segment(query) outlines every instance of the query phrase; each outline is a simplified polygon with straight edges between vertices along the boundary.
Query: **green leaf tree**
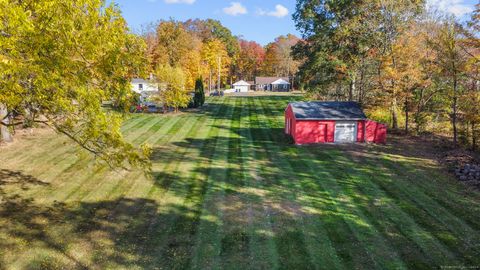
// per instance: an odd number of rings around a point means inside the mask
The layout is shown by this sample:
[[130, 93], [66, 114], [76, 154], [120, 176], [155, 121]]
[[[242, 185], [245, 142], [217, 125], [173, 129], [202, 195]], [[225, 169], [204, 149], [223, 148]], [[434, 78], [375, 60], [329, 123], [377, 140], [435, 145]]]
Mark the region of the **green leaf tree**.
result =
[[9, 0], [0, 0], [0, 86], [1, 130], [4, 138], [6, 128], [22, 124], [26, 121], [44, 124], [65, 135], [102, 160], [115, 167], [124, 167], [127, 163], [131, 165], [148, 166], [149, 148], [145, 145], [138, 149], [125, 141], [120, 132], [122, 113], [103, 111], [101, 104], [103, 100], [113, 100], [122, 111], [128, 109], [129, 101], [132, 95], [130, 80], [133, 76], [140, 74], [144, 56], [144, 43], [134, 35], [130, 33], [118, 7], [113, 4], [107, 5], [101, 0], [37, 0], [33, 1]]
[[446, 95], [450, 101], [451, 109], [450, 116], [453, 134], [453, 142], [456, 147], [458, 140], [458, 100], [462, 93], [462, 90], [460, 82], [464, 79], [467, 62], [467, 55], [461, 44], [461, 26], [451, 19], [447, 19], [443, 24], [434, 38], [428, 41], [436, 55], [435, 64], [439, 70], [439, 76], [447, 86], [446, 89]]

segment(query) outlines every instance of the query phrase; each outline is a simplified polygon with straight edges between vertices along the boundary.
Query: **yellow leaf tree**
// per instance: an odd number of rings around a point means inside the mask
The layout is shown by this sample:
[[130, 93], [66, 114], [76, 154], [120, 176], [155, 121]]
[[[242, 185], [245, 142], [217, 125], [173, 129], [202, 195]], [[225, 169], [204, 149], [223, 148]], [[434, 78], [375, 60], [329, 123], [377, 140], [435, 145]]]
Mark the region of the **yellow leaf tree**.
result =
[[219, 89], [220, 85], [225, 82], [227, 77], [229, 73], [229, 69], [231, 61], [225, 46], [219, 39], [213, 39], [204, 44], [201, 52], [201, 56], [207, 67], [209, 72], [209, 90], [211, 90], [212, 86], [216, 84]]
[[161, 102], [163, 102], [165, 108], [172, 107], [176, 113], [181, 108], [187, 107], [191, 99], [189, 93], [185, 87], [186, 77], [184, 71], [179, 67], [173, 67], [169, 65], [162, 65], [157, 68], [156, 73], [156, 77], [159, 83], [165, 84], [165, 89], [162, 89], [159, 97]]

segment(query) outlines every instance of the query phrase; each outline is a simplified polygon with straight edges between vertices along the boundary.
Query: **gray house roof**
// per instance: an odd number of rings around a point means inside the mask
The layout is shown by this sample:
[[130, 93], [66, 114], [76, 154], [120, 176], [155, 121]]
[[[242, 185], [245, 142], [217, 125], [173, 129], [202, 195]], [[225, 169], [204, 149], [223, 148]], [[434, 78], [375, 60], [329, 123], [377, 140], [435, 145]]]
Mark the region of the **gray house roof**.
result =
[[288, 104], [291, 106], [296, 119], [305, 120], [363, 120], [368, 119], [358, 103], [354, 102], [323, 102], [315, 101], [313, 102], [295, 102]]
[[287, 77], [256, 77], [255, 80], [255, 84], [258, 85], [267, 85], [272, 83], [278, 80], [278, 79], [282, 79], [286, 81], [287, 82], [289, 82], [289, 78]]

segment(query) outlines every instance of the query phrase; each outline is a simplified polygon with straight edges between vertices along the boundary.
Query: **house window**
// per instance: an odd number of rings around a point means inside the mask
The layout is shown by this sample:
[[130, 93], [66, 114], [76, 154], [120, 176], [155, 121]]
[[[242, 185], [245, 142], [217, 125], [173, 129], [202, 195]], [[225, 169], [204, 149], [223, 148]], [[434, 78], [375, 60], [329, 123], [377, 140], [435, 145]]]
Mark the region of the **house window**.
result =
[[138, 84], [139, 90], [143, 90], [143, 84], [139, 84], [139, 86]]

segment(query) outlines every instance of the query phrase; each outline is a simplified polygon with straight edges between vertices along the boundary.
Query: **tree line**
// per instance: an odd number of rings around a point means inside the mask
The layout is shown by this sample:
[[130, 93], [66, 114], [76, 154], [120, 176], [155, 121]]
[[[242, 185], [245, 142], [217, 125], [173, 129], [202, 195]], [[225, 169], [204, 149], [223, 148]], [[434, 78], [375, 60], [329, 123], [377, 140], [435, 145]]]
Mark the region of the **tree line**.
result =
[[[231, 31], [216, 20], [210, 19], [203, 20], [193, 19], [182, 22], [171, 19], [157, 22], [144, 27], [141, 36], [147, 45], [146, 56], [149, 71], [155, 75], [159, 83], [164, 82], [165, 70], [176, 69], [178, 73], [183, 74], [184, 80], [178, 80], [185, 92], [191, 91], [199, 78], [203, 81], [209, 91], [222, 88], [229, 87], [237, 80], [253, 80], [257, 76], [272, 76], [293, 77], [298, 69], [299, 61], [293, 59], [291, 52], [292, 47], [299, 42], [299, 38], [291, 34], [279, 37], [264, 47], [254, 41], [248, 41], [240, 37], [234, 36]], [[187, 105], [183, 102], [183, 106]]]
[[301, 31], [303, 40], [293, 48], [293, 56], [302, 63], [298, 73], [303, 88], [316, 98], [330, 100], [348, 100], [360, 102], [371, 115], [389, 124], [394, 129], [402, 128], [408, 133], [433, 132], [450, 135], [455, 145], [461, 143], [469, 145], [475, 149], [480, 131], [480, 44], [478, 35], [480, 28], [480, 4], [475, 5], [475, 10], [467, 22], [426, 9], [426, 2], [419, 0], [366, 0], [362, 1], [298, 0], [294, 17], [297, 28]]

